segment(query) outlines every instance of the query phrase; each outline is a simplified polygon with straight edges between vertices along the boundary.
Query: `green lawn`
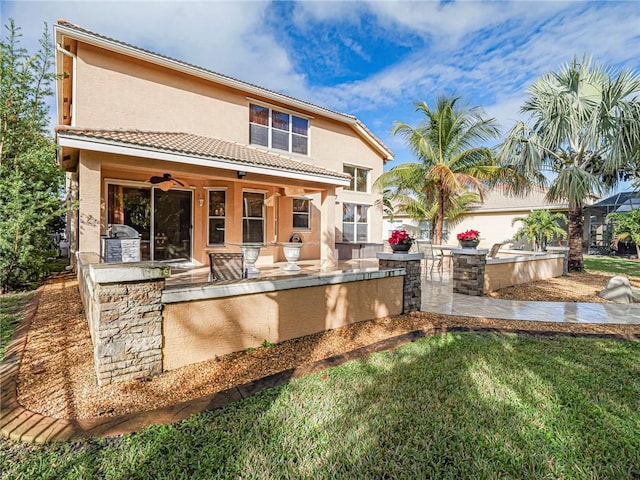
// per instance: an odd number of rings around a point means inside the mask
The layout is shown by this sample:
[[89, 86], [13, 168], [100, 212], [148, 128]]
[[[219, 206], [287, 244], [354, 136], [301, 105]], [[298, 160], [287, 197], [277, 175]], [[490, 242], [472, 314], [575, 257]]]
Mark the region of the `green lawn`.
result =
[[3, 295], [0, 296], [0, 361], [4, 356], [5, 351], [15, 329], [22, 318], [22, 314], [25, 306], [33, 296], [33, 292], [18, 293]]
[[450, 333], [416, 342], [298, 380], [210, 413], [200, 414], [176, 425], [151, 427], [135, 434], [63, 445], [25, 446], [3, 441], [0, 447], [0, 461], [3, 478], [46, 479], [193, 479], [404, 478], [480, 479], [497, 478], [628, 479], [640, 477], [640, 342], [561, 337], [549, 338], [496, 334]]
[[584, 255], [584, 261], [585, 269], [588, 271], [595, 271], [636, 277], [640, 278], [640, 261], [617, 257], [601, 256], [590, 256]]

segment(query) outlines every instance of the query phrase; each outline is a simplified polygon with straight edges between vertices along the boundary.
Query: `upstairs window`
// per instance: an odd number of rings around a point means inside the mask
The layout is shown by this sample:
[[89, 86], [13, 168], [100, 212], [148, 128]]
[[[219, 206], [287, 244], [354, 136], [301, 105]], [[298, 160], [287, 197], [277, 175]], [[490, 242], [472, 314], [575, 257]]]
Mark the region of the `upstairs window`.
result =
[[359, 167], [344, 165], [343, 170], [344, 173], [351, 175], [351, 182], [349, 187], [343, 187], [347, 190], [368, 193], [368, 180], [370, 169], [367, 169]]
[[289, 152], [307, 155], [308, 151], [308, 120], [300, 117], [258, 105], [250, 104], [250, 144], [259, 145]]

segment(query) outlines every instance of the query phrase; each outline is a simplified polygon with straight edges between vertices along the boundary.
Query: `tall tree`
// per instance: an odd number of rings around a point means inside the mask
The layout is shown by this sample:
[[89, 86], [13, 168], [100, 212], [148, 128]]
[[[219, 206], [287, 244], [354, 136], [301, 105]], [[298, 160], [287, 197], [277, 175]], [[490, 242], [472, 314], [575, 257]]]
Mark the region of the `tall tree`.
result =
[[566, 230], [560, 226], [559, 221], [566, 225], [567, 217], [562, 213], [557, 212], [553, 213], [546, 209], [542, 210], [536, 210], [525, 217], [517, 217], [512, 220], [512, 225], [518, 222], [522, 223], [521, 228], [515, 233], [514, 238], [518, 239], [524, 237], [534, 246], [534, 250], [543, 250], [546, 246], [547, 242], [551, 241], [554, 237], [566, 238], [567, 234]]
[[479, 107], [468, 108], [461, 104], [459, 96], [439, 96], [433, 110], [426, 102], [418, 102], [415, 109], [426, 117], [417, 127], [397, 121], [393, 130], [394, 135], [400, 135], [418, 160], [393, 167], [375, 181], [380, 188], [392, 188], [397, 196], [413, 197], [423, 203], [425, 212], [435, 206], [433, 241], [439, 244], [442, 240], [445, 219], [469, 201], [468, 193], [475, 193], [480, 201], [487, 186], [499, 180], [508, 178], [507, 171], [498, 165], [490, 148], [481, 145], [499, 136], [499, 129], [494, 118], [485, 118], [484, 111]]
[[602, 195], [621, 180], [636, 173], [640, 152], [640, 103], [637, 95], [640, 91], [640, 76], [630, 71], [615, 72], [610, 69], [595, 65], [586, 56], [581, 62], [576, 59], [562, 67], [558, 73], [551, 72], [538, 79], [527, 91], [529, 96], [521, 110], [529, 116], [528, 123], [520, 122], [510, 131], [500, 150], [500, 156], [518, 172], [544, 185], [547, 181], [544, 172], [555, 174], [547, 194], [549, 202], [566, 201], [569, 207], [569, 269], [576, 271], [583, 271], [583, 207], [589, 198]]
[[55, 144], [46, 131], [48, 123], [48, 112], [47, 99], [53, 95], [52, 84], [55, 78], [52, 68], [52, 47], [48, 37], [46, 24], [40, 43], [40, 50], [32, 55], [19, 45], [20, 33], [12, 19], [6, 26], [6, 38], [0, 40], [0, 288], [4, 292], [38, 280], [44, 272], [44, 265], [51, 253], [50, 229], [59, 219], [64, 210], [64, 204], [60, 196], [63, 174], [55, 165]]

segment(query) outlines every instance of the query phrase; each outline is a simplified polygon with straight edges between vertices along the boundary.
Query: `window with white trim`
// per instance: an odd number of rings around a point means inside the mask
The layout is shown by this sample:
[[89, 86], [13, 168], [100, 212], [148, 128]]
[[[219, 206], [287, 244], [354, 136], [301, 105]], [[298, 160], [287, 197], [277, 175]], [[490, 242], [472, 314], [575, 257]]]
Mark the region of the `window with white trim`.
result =
[[310, 200], [305, 198], [293, 198], [293, 228], [298, 229], [309, 229], [311, 224], [310, 223]]
[[343, 203], [343, 242], [368, 242], [368, 212], [369, 206], [365, 205], [348, 203]]
[[308, 132], [309, 122], [307, 119], [259, 105], [250, 104], [250, 125], [249, 140], [250, 144], [259, 145], [289, 152], [307, 155], [308, 151]]
[[242, 242], [263, 243], [265, 240], [265, 221], [264, 208], [265, 194], [260, 192], [243, 191], [243, 230]]
[[368, 180], [371, 169], [369, 169], [347, 165], [343, 165], [343, 172], [347, 174], [351, 175], [351, 181], [349, 187], [344, 187], [345, 190], [355, 191], [362, 192], [368, 192]]
[[226, 209], [226, 190], [209, 190], [208, 195], [208, 245], [217, 245], [225, 243]]

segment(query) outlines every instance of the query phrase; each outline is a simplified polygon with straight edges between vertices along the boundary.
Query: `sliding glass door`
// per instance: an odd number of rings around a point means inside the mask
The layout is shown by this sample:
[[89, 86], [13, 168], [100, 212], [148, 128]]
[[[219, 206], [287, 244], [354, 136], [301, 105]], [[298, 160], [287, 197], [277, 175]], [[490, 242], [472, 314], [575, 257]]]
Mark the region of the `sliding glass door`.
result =
[[141, 261], [151, 260], [151, 250], [150, 246], [151, 230], [151, 190], [147, 187], [143, 187], [116, 185], [110, 184], [108, 187], [108, 213], [107, 222], [110, 224], [122, 224], [130, 226], [140, 234], [141, 244]]
[[164, 192], [158, 188], [151, 188], [144, 186], [108, 184], [108, 211], [107, 220], [109, 224], [124, 224], [133, 228], [140, 234], [141, 242], [141, 260], [191, 261], [192, 256], [192, 215], [193, 195], [191, 191], [185, 190], [172, 190]]
[[154, 187], [153, 192], [154, 208], [153, 223], [154, 237], [153, 256], [154, 260], [189, 261], [191, 257], [192, 209], [192, 191], [170, 190], [166, 192]]

